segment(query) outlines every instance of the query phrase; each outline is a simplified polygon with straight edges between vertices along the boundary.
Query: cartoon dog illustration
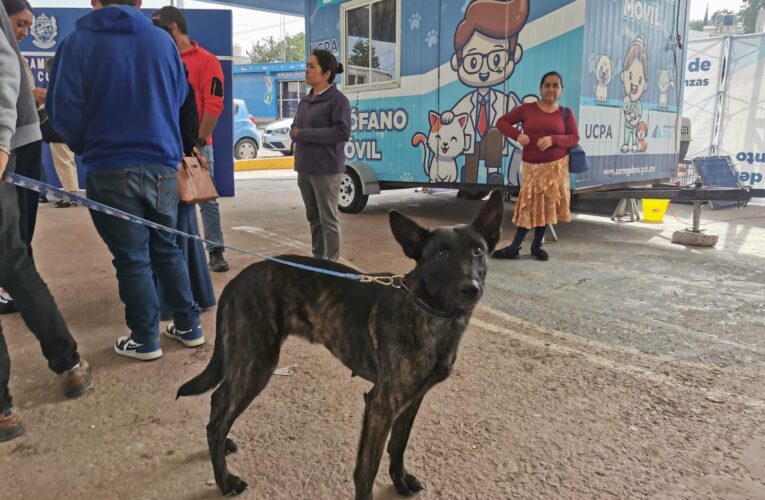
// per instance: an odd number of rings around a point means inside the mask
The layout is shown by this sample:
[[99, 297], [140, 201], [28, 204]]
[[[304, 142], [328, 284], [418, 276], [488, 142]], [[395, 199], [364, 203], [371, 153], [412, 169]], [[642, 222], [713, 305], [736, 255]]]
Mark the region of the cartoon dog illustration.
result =
[[456, 160], [467, 148], [465, 130], [469, 118], [467, 114], [456, 114], [452, 122], [445, 123], [437, 112], [429, 111], [430, 130], [427, 136], [419, 131], [412, 138], [412, 145], [416, 147], [423, 145], [423, 170], [429, 177], [431, 182], [458, 182], [458, 168]]
[[606, 55], [599, 54], [593, 57], [595, 74], [597, 82], [593, 89], [596, 101], [602, 103], [607, 102], [608, 86], [613, 76], [615, 67], [613, 61]]
[[647, 149], [647, 144], [646, 140], [648, 133], [648, 124], [644, 121], [639, 121], [636, 134], [638, 139], [638, 152], [645, 152]]
[[659, 99], [659, 107], [667, 108], [669, 104], [669, 89], [674, 86], [674, 82], [672, 78], [672, 70], [659, 70], [658, 81], [658, 87], [660, 92]]

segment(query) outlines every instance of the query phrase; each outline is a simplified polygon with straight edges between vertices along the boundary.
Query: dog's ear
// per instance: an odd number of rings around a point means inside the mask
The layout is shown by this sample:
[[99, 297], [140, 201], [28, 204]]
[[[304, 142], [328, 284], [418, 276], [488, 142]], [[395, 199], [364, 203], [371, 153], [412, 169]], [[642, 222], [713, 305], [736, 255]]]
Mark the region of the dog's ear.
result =
[[478, 215], [472, 224], [473, 229], [482, 235], [486, 241], [488, 246], [489, 252], [493, 251], [500, 238], [500, 233], [501, 225], [504, 213], [504, 204], [501, 190], [495, 189], [492, 192], [488, 200], [486, 201]]
[[430, 234], [428, 230], [421, 227], [415, 222], [394, 210], [389, 212], [390, 225], [395, 238], [402, 247], [406, 256], [413, 259], [417, 260], [421, 255], [422, 250]]

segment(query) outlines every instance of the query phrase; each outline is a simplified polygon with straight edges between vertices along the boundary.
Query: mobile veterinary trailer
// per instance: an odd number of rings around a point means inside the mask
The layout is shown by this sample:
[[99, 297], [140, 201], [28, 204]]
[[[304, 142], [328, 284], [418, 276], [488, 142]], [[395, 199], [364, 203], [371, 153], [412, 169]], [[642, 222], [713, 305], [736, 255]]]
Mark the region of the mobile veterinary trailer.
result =
[[578, 120], [582, 147], [587, 151], [593, 169], [576, 177], [576, 189], [599, 189], [636, 184], [647, 184], [671, 178], [676, 165], [682, 84], [683, 43], [687, 29], [688, 0], [305, 0], [307, 39], [311, 48], [324, 48], [333, 52], [347, 69], [338, 82], [352, 104], [352, 136], [345, 149], [349, 170], [341, 191], [341, 209], [349, 213], [363, 210], [368, 196], [387, 188], [414, 186], [456, 187], [478, 192], [500, 185], [511, 191], [519, 187], [520, 146], [501, 136], [493, 126], [498, 118], [520, 103], [537, 99], [540, 76], [551, 69], [562, 73], [565, 86], [560, 103], [572, 109]]

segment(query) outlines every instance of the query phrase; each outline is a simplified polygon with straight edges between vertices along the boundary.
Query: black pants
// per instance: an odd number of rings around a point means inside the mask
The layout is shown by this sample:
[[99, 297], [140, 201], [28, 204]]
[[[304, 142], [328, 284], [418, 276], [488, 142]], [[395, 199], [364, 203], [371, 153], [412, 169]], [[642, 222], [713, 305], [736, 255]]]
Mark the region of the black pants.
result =
[[[19, 208], [19, 219], [21, 240], [25, 243], [29, 256], [32, 257], [32, 246], [31, 244], [36, 224], [36, 220], [39, 201], [39, 193], [19, 187], [16, 188]], [[41, 179], [42, 169], [41, 155], [42, 147], [42, 141], [36, 141], [15, 150], [16, 160], [16, 173], [37, 180]]]
[[[49, 368], [56, 373], [61, 373], [75, 366], [79, 361], [76, 342], [72, 337], [47, 286], [38, 273], [20, 236], [19, 221], [19, 207], [15, 186], [3, 182], [0, 186], [0, 282], [14, 299], [27, 326], [40, 342], [43, 354], [48, 361]], [[8, 388], [10, 364], [7, 348], [0, 328], [0, 411], [11, 406], [11, 398]], [[15, 152], [11, 157], [7, 170], [14, 171], [16, 159]]]

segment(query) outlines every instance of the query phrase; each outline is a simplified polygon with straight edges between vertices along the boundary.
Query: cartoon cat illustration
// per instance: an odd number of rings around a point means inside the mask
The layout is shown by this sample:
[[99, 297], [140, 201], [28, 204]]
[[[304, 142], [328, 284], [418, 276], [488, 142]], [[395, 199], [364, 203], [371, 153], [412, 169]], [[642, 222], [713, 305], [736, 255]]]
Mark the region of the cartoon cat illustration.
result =
[[423, 145], [423, 166], [425, 174], [430, 178], [430, 182], [458, 182], [458, 166], [456, 160], [467, 148], [465, 130], [468, 120], [468, 114], [457, 114], [449, 124], [444, 124], [439, 113], [430, 110], [429, 114], [430, 130], [427, 135], [421, 132], [416, 132], [412, 138], [412, 145], [416, 147]]
[[661, 69], [663, 70], [659, 70], [658, 87], [660, 92], [659, 97], [659, 106], [667, 109], [669, 102], [669, 89], [674, 86], [674, 82], [672, 81], [672, 77], [671, 70]]

